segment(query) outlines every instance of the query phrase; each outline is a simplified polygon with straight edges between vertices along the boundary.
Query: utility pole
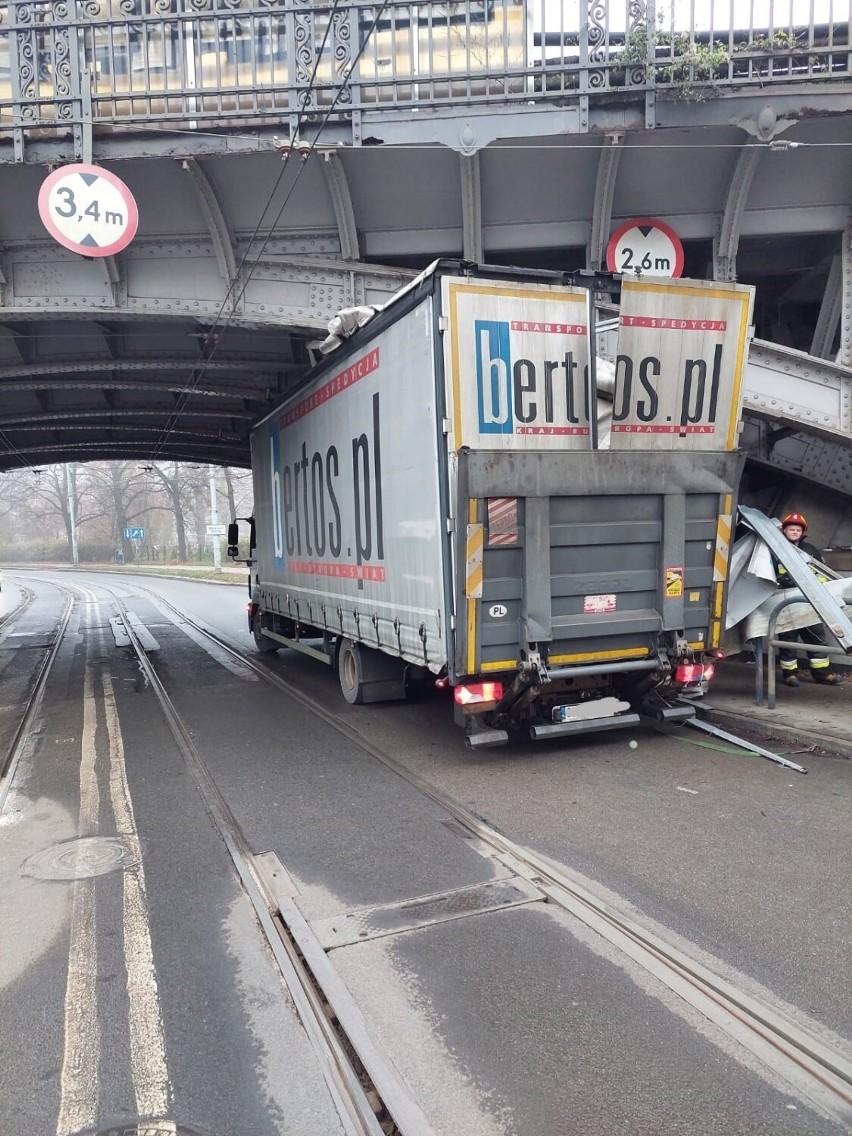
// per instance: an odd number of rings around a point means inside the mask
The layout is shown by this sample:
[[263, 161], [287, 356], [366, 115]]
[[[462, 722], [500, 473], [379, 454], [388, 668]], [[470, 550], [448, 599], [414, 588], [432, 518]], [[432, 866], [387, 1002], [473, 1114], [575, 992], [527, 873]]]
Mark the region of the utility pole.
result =
[[215, 533], [211, 536], [213, 552], [214, 573], [221, 573], [221, 554], [220, 537], [216, 531], [219, 524], [219, 520], [215, 474], [216, 467], [212, 464], [208, 464], [211, 512], [211, 526]]
[[72, 561], [75, 566], [79, 563], [78, 544], [77, 540], [75, 503], [76, 493], [76, 466], [72, 463], [65, 463], [65, 485], [70, 525]]

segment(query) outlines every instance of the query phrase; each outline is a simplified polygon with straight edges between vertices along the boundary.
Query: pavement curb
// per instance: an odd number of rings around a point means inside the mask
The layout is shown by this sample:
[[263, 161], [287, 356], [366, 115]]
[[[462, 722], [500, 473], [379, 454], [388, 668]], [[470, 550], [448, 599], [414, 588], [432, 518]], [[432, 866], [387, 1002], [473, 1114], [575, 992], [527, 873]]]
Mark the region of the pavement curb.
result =
[[[773, 739], [788, 745], [794, 744], [803, 750], [813, 751], [814, 743], [821, 752], [847, 760], [852, 760], [852, 743], [848, 738], [823, 731], [816, 731], [810, 728], [804, 733], [796, 728], [770, 721], [763, 717], [755, 717], [747, 713], [718, 709], [709, 706], [701, 708], [701, 715], [710, 721], [734, 733], [738, 732], [747, 738], [750, 733], [759, 736], [748, 740], [760, 740], [761, 745]], [[763, 748], [772, 748], [768, 744]]]

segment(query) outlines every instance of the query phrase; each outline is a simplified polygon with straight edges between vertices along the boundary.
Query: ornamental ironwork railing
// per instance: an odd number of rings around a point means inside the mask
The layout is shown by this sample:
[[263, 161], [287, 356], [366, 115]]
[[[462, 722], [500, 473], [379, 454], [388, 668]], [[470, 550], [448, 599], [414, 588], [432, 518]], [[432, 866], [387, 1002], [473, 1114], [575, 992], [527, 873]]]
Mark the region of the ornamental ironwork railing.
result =
[[460, 0], [450, 3], [358, 3], [308, 3], [303, 0], [13, 0], [0, 6], [0, 143], [29, 135], [55, 136], [72, 124], [155, 130], [164, 123], [201, 127], [290, 122], [306, 113], [347, 117], [362, 111], [433, 106], [584, 100], [615, 94], [625, 98], [653, 92], [656, 97], [702, 101], [741, 88], [850, 81], [849, 0], [563, 0]]

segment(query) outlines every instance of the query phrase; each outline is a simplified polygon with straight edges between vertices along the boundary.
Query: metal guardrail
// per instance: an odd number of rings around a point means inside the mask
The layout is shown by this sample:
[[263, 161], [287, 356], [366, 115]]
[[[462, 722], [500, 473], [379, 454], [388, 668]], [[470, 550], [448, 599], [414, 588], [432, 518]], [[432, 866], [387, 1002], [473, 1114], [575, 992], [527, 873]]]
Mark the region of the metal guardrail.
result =
[[521, 101], [587, 100], [609, 94], [660, 94], [699, 101], [731, 89], [852, 79], [848, 0], [772, 0], [744, 5], [734, 0], [688, 0], [666, 5], [648, 0], [466, 0], [450, 3], [413, 2], [312, 4], [296, 0], [11, 0], [0, 8], [0, 142], [13, 136], [19, 149], [28, 130], [50, 138], [83, 121], [154, 130], [165, 123], [187, 126], [280, 123], [303, 112], [352, 116], [357, 110]]
[[[776, 649], [785, 648], [793, 650], [798, 654], [812, 654], [848, 659], [850, 653], [841, 646], [828, 646], [808, 644], [798, 641], [786, 641], [777, 637], [777, 620], [782, 610], [789, 605], [806, 602], [801, 596], [795, 597], [780, 597], [770, 613], [766, 635], [753, 640], [756, 666], [755, 673], [755, 705], [763, 706], [764, 680], [764, 653], [766, 657], [766, 696], [768, 709], [776, 709], [776, 672], [775, 667]], [[820, 622], [820, 615], [815, 611], [814, 625]], [[830, 628], [826, 630], [831, 634]]]

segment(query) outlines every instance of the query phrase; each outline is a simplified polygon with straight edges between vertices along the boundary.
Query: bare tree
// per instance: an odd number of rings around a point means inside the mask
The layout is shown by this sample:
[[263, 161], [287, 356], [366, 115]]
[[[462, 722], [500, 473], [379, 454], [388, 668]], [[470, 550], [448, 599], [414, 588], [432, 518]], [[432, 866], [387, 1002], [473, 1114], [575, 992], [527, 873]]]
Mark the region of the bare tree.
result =
[[92, 493], [95, 499], [110, 518], [110, 534], [115, 544], [121, 549], [125, 559], [132, 559], [134, 552], [133, 542], [125, 536], [127, 528], [158, 507], [150, 502], [150, 490], [147, 480], [139, 476], [140, 468], [131, 462], [108, 462], [90, 466], [88, 472]]
[[238, 515], [238, 508], [240, 515], [248, 515], [252, 510], [251, 498], [253, 489], [251, 472], [244, 470], [235, 470], [226, 466], [223, 470], [228, 506], [227, 518], [229, 522], [235, 520]]
[[158, 464], [149, 468], [164, 492], [168, 501], [168, 507], [174, 517], [177, 542], [178, 558], [182, 561], [187, 561], [187, 539], [185, 513], [187, 502], [186, 467], [175, 461], [167, 469]]

